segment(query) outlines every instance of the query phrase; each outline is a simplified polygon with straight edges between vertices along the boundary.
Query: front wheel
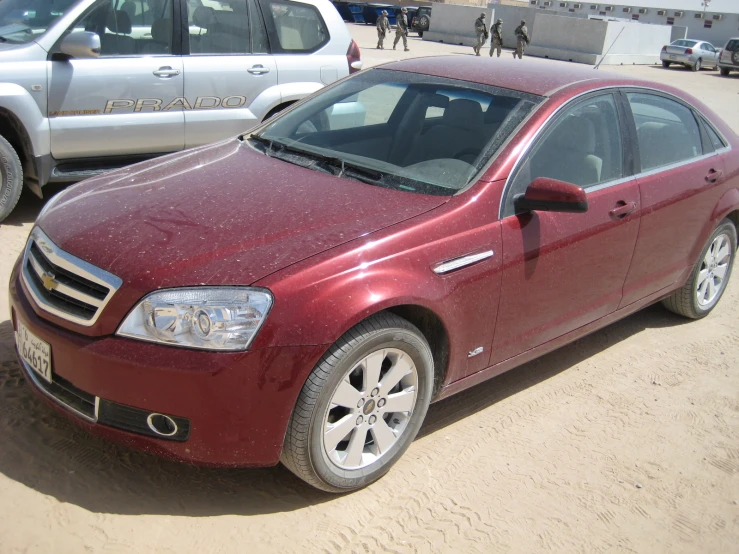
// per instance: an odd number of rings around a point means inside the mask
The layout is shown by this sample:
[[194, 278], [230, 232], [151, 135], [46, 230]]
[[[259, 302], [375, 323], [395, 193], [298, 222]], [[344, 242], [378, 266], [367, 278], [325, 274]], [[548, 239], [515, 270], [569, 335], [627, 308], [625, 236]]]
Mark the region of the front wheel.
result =
[[342, 336], [321, 359], [304, 384], [289, 423], [281, 458], [282, 463], [297, 476], [317, 488], [334, 493], [348, 492], [368, 485], [383, 476], [407, 449], [419, 430], [430, 403], [434, 380], [433, 359], [428, 343], [418, 329], [406, 320], [389, 313], [381, 313], [361, 322]]
[[9, 142], [0, 135], [0, 222], [4, 220], [12, 211], [16, 205], [21, 195], [23, 182], [23, 171], [21, 162], [16, 152]]
[[737, 245], [737, 231], [733, 223], [727, 219], [722, 222], [710, 237], [701, 255], [700, 260], [695, 266], [686, 284], [672, 295], [663, 301], [663, 305], [669, 310], [680, 315], [693, 319], [699, 319], [706, 316], [717, 304], [725, 290], [730, 277]]
[[699, 58], [692, 67], [692, 71], [700, 71], [700, 70], [702, 66], [702, 60]]

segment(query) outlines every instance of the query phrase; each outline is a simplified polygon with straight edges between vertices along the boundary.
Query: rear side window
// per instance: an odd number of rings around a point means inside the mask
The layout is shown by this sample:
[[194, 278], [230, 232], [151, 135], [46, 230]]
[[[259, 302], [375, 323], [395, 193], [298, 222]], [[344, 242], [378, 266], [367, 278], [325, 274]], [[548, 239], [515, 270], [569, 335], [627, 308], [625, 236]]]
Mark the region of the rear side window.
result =
[[628, 93], [627, 95], [636, 124], [641, 162], [641, 170], [645, 171], [689, 160], [703, 154], [700, 132], [698, 124], [691, 110], [677, 102], [658, 95], [639, 93]]
[[739, 50], [739, 39], [731, 39], [727, 44], [725, 48], [725, 50], [732, 52]]
[[716, 151], [722, 149], [726, 146], [723, 141], [718, 134], [711, 125], [704, 121], [704, 126], [709, 137], [711, 143]]
[[274, 22], [276, 32], [280, 47], [285, 51], [296, 52], [313, 52], [328, 42], [329, 34], [325, 24], [317, 9], [309, 5], [286, 1], [269, 1], [270, 13]]
[[210, 55], [264, 53], [268, 51], [265, 31], [253, 0], [234, 0], [227, 2], [211, 0], [189, 0], [188, 5], [188, 16], [190, 51], [193, 55]]

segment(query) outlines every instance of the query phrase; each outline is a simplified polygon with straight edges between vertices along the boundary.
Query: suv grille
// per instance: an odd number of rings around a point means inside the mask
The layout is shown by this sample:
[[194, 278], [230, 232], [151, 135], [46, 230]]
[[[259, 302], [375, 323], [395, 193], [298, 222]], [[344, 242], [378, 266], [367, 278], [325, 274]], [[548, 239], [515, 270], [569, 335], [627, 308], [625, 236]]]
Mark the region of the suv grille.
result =
[[93, 325], [104, 307], [122, 283], [121, 279], [61, 250], [40, 230], [40, 229], [36, 228], [32, 231], [26, 248], [23, 263], [23, 279], [35, 302], [44, 310], [67, 320], [86, 326]]

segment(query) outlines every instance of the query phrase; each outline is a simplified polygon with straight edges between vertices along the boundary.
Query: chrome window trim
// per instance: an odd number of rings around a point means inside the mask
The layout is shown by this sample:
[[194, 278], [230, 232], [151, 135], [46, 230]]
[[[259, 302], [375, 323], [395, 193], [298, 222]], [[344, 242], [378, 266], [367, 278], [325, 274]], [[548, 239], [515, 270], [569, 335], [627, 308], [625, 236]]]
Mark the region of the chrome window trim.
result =
[[[34, 227], [27, 242], [24, 253], [21, 271], [21, 277], [34, 302], [43, 310], [65, 320], [87, 327], [94, 325], [103, 311], [108, 302], [121, 286], [123, 280], [118, 277], [60, 249], [39, 227]], [[87, 320], [58, 309], [44, 299], [34, 282], [29, 278], [28, 271], [29, 259], [37, 272], [40, 268], [34, 257], [30, 253], [30, 248], [34, 243], [41, 249], [50, 262], [99, 285], [107, 287], [109, 291], [105, 298], [101, 300], [93, 299], [81, 299], [76, 296], [68, 295], [96, 306], [97, 310], [92, 318]]]
[[502, 192], [499, 207], [498, 219], [502, 220], [506, 196], [512, 183], [512, 178], [520, 167], [522, 159], [529, 153], [533, 145], [552, 120], [560, 115], [562, 111], [569, 108], [572, 104], [582, 97], [593, 93], [636, 89], [664, 95], [687, 107], [701, 117], [717, 134], [727, 146], [710, 153], [662, 167], [655, 168], [613, 181], [605, 182], [595, 186], [584, 189], [586, 193], [594, 192], [605, 189], [636, 179], [672, 169], [716, 155], [731, 151], [732, 147], [730, 142], [724, 136], [702, 112], [682, 99], [664, 91], [649, 87], [634, 85], [611, 85], [580, 93], [555, 110], [543, 123], [522, 149], [507, 178]]
[[495, 251], [489, 250], [481, 253], [467, 255], [444, 262], [441, 263], [435, 266], [433, 270], [437, 275], [443, 275], [453, 271], [459, 269], [469, 266], [484, 260], [493, 256]]
[[95, 408], [94, 417], [91, 417], [86, 414], [67, 404], [46, 390], [44, 385], [25, 361], [19, 358], [25, 373], [25, 377], [30, 378], [36, 388], [45, 396], [58, 405], [88, 422], [93, 423], [97, 423], [99, 401], [99, 397], [95, 396]]

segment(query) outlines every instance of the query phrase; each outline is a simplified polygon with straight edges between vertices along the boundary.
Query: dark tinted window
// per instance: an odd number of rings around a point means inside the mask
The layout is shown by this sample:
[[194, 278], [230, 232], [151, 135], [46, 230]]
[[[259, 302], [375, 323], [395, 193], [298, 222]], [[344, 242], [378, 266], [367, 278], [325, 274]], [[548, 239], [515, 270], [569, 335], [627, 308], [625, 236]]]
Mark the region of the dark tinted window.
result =
[[627, 95], [636, 124], [642, 172], [648, 170], [684, 161], [702, 155], [703, 151], [698, 124], [691, 110], [678, 102], [657, 95], [638, 93], [629, 93]]
[[739, 50], [739, 39], [731, 39], [727, 44], [725, 48], [725, 50], [733, 52]]

